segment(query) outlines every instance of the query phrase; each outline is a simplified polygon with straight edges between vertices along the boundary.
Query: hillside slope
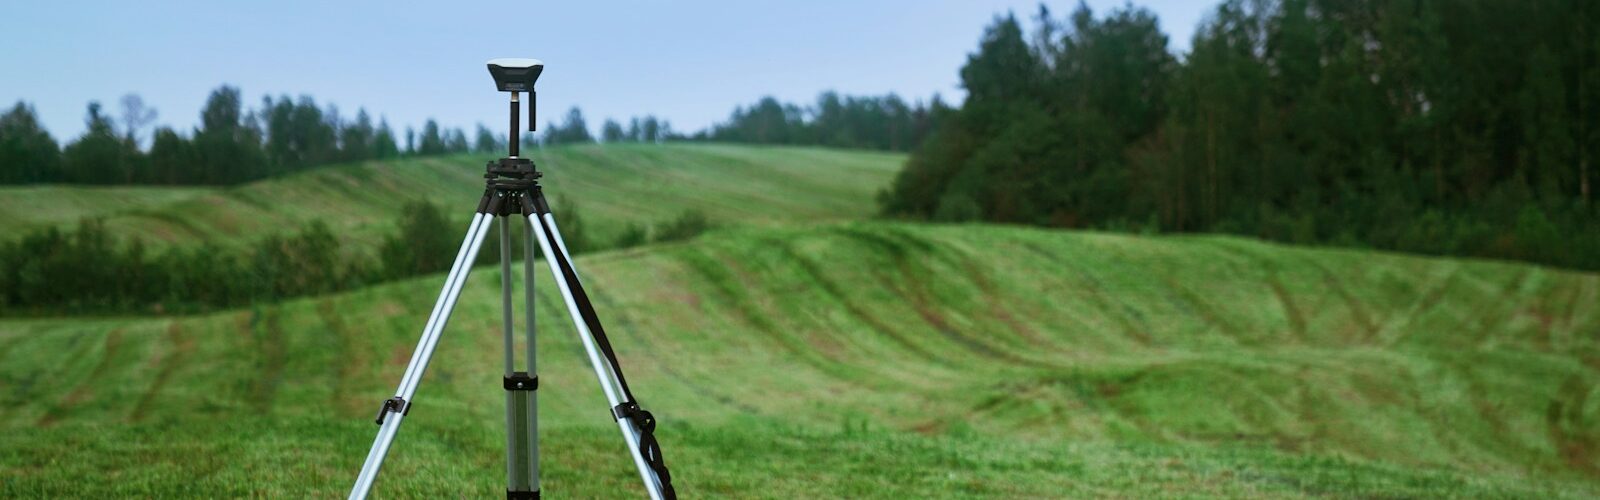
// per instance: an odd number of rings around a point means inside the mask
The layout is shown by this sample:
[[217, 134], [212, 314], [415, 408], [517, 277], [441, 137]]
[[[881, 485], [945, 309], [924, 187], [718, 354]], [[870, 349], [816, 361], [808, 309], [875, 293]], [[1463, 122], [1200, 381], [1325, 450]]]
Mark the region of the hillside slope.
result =
[[[69, 225], [84, 217], [102, 217], [114, 235], [141, 238], [154, 244], [187, 243], [202, 239], [227, 243], [254, 240], [268, 232], [292, 229], [314, 219], [322, 219], [346, 236], [346, 242], [365, 248], [389, 232], [403, 203], [420, 199], [439, 203], [464, 228], [483, 190], [483, 165], [492, 155], [475, 154], [447, 157], [417, 158], [328, 167], [229, 188], [98, 187], [52, 186], [0, 188], [0, 234], [17, 235], [36, 227]], [[762, 225], [790, 222], [815, 222], [862, 218], [874, 213], [873, 194], [890, 180], [905, 159], [902, 154], [808, 148], [704, 144], [558, 146], [535, 150], [534, 160], [545, 174], [543, 182], [552, 201], [571, 199], [597, 237], [610, 238], [627, 222], [644, 223], [667, 220], [688, 209], [701, 210], [715, 222]]]
[[[1600, 276], [1527, 266], [1286, 247], [1224, 237], [1140, 237], [999, 227], [857, 223], [799, 228], [747, 228], [715, 232], [688, 244], [651, 247], [579, 258], [636, 391], [661, 420], [666, 455], [685, 497], [911, 497], [1108, 495], [1592, 497], [1600, 487]], [[68, 494], [338, 496], [347, 488], [374, 433], [370, 418], [400, 376], [441, 280], [436, 276], [335, 295], [188, 319], [0, 320], [0, 496]], [[496, 270], [476, 271], [377, 487], [380, 494], [425, 497], [490, 495], [504, 487]], [[638, 492], [635, 478], [578, 345], [541, 269], [541, 399], [547, 456], [546, 491], [558, 496], [611, 497]]]

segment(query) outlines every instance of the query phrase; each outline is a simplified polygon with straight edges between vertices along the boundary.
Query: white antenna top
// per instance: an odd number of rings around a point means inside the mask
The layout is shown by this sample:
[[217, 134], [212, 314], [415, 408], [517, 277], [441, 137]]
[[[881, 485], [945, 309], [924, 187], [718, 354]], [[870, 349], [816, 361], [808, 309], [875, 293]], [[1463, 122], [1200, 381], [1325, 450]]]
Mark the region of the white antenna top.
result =
[[543, 66], [543, 62], [537, 59], [521, 58], [498, 58], [487, 61], [488, 65], [498, 66], [508, 68], [527, 68], [537, 66]]

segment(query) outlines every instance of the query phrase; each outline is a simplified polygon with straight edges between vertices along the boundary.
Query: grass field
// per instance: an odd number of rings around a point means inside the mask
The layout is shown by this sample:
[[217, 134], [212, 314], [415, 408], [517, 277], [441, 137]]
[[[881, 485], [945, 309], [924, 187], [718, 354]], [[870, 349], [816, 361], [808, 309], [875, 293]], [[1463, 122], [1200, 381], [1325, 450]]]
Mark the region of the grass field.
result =
[[[292, 230], [316, 218], [325, 221], [357, 248], [367, 249], [391, 231], [400, 207], [413, 199], [436, 202], [458, 221], [463, 231], [483, 191], [483, 165], [490, 155], [462, 155], [336, 166], [230, 188], [93, 188], [56, 186], [0, 188], [0, 234], [15, 235], [40, 226], [70, 226], [83, 217], [102, 218], [115, 236], [139, 238], [157, 245], [204, 239], [223, 243], [255, 240], [270, 232]], [[873, 196], [897, 171], [905, 155], [815, 148], [774, 148], [713, 145], [621, 145], [542, 148], [532, 157], [546, 175], [543, 181], [551, 201], [574, 200], [595, 238], [610, 239], [628, 222], [647, 224], [665, 221], [691, 209], [705, 213], [713, 222], [761, 225], [835, 221], [865, 217], [875, 209]]]
[[[733, 171], [759, 178], [768, 158], [840, 183], [786, 188], [819, 191], [816, 203], [797, 195], [769, 195], [787, 208], [764, 211], [764, 191], [730, 185], [664, 197], [747, 221], [688, 242], [587, 255], [577, 259], [639, 397], [663, 422], [658, 434], [684, 497], [843, 497], [914, 498], [1103, 496], [1592, 498], [1600, 491], [1600, 276], [1530, 266], [1283, 246], [1229, 237], [1145, 237], [976, 225], [931, 225], [861, 221], [892, 157], [822, 151], [707, 146], [674, 150], [584, 148], [546, 152], [553, 159], [707, 155], [722, 159], [676, 184], [714, 186]], [[202, 496], [337, 497], [346, 493], [376, 429], [370, 419], [401, 375], [443, 277], [430, 276], [338, 294], [193, 317], [0, 319], [0, 497]], [[496, 496], [503, 490], [503, 396], [499, 387], [498, 268], [476, 270], [375, 490], [376, 495], [424, 498]], [[643, 494], [577, 340], [542, 269], [539, 291], [544, 492], [554, 497], [609, 498]], [[622, 203], [654, 184], [572, 184]], [[597, 201], [584, 206], [597, 219], [614, 217]], [[303, 178], [271, 183], [305, 186]]]

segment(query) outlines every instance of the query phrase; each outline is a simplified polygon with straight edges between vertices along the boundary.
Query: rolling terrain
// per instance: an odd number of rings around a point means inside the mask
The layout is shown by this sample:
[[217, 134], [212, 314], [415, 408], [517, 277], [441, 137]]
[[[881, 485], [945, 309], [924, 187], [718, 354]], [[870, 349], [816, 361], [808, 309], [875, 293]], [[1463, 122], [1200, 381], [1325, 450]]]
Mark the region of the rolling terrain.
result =
[[[730, 146], [548, 149], [545, 165], [713, 156], [661, 186], [673, 174], [572, 173], [586, 216], [618, 225], [640, 212], [646, 221], [692, 206], [736, 223], [683, 243], [595, 253], [576, 259], [641, 402], [662, 420], [658, 434], [684, 497], [1415, 497], [1415, 496], [1587, 498], [1600, 495], [1600, 275], [1492, 262], [1274, 245], [1228, 236], [1143, 236], [989, 226], [853, 221], [871, 213], [871, 195], [893, 171], [897, 156]], [[423, 277], [318, 297], [190, 317], [0, 319], [0, 497], [196, 496], [336, 497], [345, 495], [376, 428], [370, 419], [393, 392], [443, 277]], [[384, 497], [484, 497], [503, 491], [503, 396], [499, 387], [498, 267], [478, 268], [473, 275], [381, 476], [375, 493]], [[540, 388], [545, 493], [558, 497], [611, 498], [643, 493], [546, 269], [540, 268]], [[230, 206], [228, 195], [202, 192], [182, 201], [129, 195], [128, 204], [190, 218], [194, 235], [244, 238], [208, 221], [234, 220], [171, 210], [188, 202]], [[333, 222], [346, 209], [297, 202], [238, 220], [325, 217]], [[222, 192], [314, 192], [322, 183], [293, 177]], [[415, 183], [467, 186], [447, 196], [473, 198], [476, 172]], [[127, 230], [162, 219], [128, 214], [111, 225]], [[407, 175], [457, 175], [439, 165], [416, 163]], [[376, 165], [321, 171], [353, 180]]]
[[[0, 234], [13, 235], [44, 226], [67, 227], [84, 217], [101, 218], [114, 236], [135, 237], [156, 245], [189, 243], [200, 239], [223, 243], [247, 242], [319, 219], [329, 224], [353, 248], [369, 249], [391, 231], [402, 205], [417, 199], [438, 203], [464, 230], [483, 190], [483, 164], [491, 155], [471, 155], [413, 158], [326, 167], [284, 177], [222, 188], [102, 187], [62, 186], [0, 187]], [[545, 175], [542, 182], [552, 203], [574, 202], [594, 236], [609, 239], [627, 223], [649, 224], [668, 220], [686, 210], [699, 210], [714, 222], [761, 225], [835, 221], [865, 217], [874, 211], [874, 192], [887, 183], [904, 159], [902, 154], [810, 148], [672, 144], [666, 146], [621, 144], [536, 149], [533, 158]]]

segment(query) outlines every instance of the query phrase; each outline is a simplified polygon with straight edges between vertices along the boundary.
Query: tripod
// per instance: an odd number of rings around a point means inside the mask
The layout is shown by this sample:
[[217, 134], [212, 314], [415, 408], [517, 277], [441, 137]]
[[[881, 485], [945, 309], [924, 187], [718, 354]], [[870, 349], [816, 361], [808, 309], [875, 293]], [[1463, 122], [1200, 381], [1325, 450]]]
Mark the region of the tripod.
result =
[[[528, 91], [529, 131], [534, 130], [535, 110], [533, 85], [544, 67], [540, 61], [528, 59], [494, 59], [487, 64], [500, 90], [511, 92], [509, 156], [487, 163], [485, 191], [394, 397], [384, 401], [375, 421], [381, 427], [348, 498], [353, 500], [367, 497], [400, 425], [411, 408], [414, 395], [490, 228], [497, 220], [501, 260], [504, 346], [504, 374], [501, 387], [506, 391], [507, 459], [507, 499], [536, 499], [540, 497], [539, 471], [534, 293], [535, 243], [542, 252], [609, 404], [613, 415], [648, 493], [653, 500], [675, 500], [675, 493], [654, 434], [655, 418], [640, 407], [631, 392], [610, 343], [577, 274], [538, 180], [542, 176], [530, 159], [519, 158], [519, 93]], [[527, 313], [525, 354], [527, 371], [516, 371], [511, 265], [512, 239], [510, 226], [519, 215], [524, 229], [524, 307]]]

